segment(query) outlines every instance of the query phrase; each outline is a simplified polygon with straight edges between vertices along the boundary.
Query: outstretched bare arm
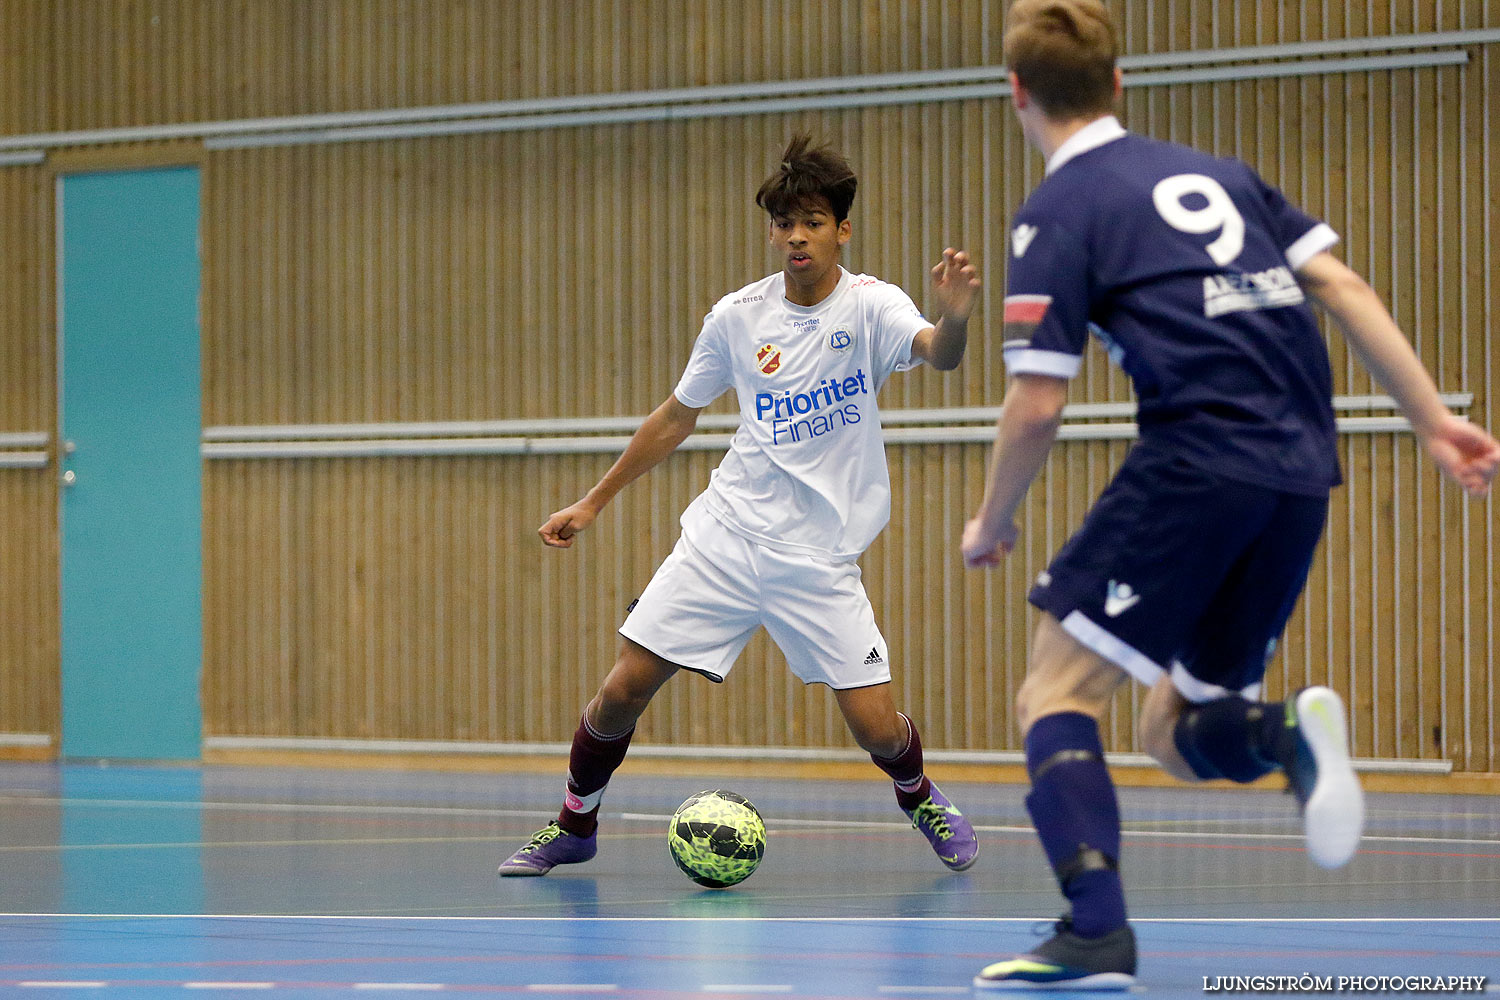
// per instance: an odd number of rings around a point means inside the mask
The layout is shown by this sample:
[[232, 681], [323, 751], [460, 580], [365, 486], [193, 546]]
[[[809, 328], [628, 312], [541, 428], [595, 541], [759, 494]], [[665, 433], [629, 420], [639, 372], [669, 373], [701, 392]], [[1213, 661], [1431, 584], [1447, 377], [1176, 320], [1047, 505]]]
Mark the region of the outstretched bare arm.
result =
[[1297, 272], [1305, 291], [1326, 310], [1340, 328], [1356, 355], [1381, 385], [1394, 397], [1419, 439], [1439, 467], [1473, 496], [1484, 496], [1500, 467], [1500, 442], [1484, 430], [1452, 414], [1442, 402], [1434, 382], [1379, 297], [1361, 277], [1327, 251], [1316, 255]]
[[674, 394], [670, 396], [649, 415], [632, 437], [625, 450], [608, 471], [586, 496], [573, 504], [552, 514], [538, 530], [545, 545], [561, 548], [570, 547], [577, 533], [589, 527], [603, 508], [620, 490], [669, 456], [694, 429], [701, 409], [688, 407], [679, 401]]
[[935, 326], [921, 331], [913, 341], [912, 356], [925, 362], [942, 371], [952, 370], [960, 363], [967, 345], [967, 323], [974, 308], [981, 283], [977, 271], [964, 251], [947, 248], [938, 264], [931, 271], [933, 294], [942, 313]]
[[1039, 374], [1017, 374], [1012, 380], [999, 418], [985, 494], [978, 511], [964, 529], [960, 548], [967, 567], [995, 566], [1011, 551], [1018, 533], [1014, 517], [1029, 486], [1042, 467], [1058, 431], [1067, 392], [1067, 380]]

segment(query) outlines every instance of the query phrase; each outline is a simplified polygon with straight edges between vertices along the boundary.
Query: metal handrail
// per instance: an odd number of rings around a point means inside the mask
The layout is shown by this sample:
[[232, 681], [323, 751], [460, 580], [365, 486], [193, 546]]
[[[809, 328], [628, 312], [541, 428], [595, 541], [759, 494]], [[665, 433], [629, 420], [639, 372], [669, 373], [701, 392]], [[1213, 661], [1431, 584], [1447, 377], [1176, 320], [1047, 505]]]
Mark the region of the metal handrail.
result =
[[[0, 165], [39, 162], [49, 148], [128, 142], [202, 139], [209, 148], [379, 138], [496, 130], [506, 127], [542, 128], [586, 124], [590, 121], [646, 120], [889, 103], [999, 96], [1009, 93], [1005, 66], [984, 66], [953, 69], [594, 94], [446, 105], [38, 133], [0, 137]], [[1500, 43], [1500, 29], [1475, 29], [1123, 56], [1119, 61], [1127, 87], [1452, 64], [1465, 62], [1468, 54], [1454, 47]], [[1451, 51], [1326, 60], [1319, 57], [1437, 48]], [[646, 116], [634, 119], [614, 117], [623, 112]], [[447, 131], [419, 131], [426, 126]], [[1232, 65], [1255, 61], [1250, 67]]]

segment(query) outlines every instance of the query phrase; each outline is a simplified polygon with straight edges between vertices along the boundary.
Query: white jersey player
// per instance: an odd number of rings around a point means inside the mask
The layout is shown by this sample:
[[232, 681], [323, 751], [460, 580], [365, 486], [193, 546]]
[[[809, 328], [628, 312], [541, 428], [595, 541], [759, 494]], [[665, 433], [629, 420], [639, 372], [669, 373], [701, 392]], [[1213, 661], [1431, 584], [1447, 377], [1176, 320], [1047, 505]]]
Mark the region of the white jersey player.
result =
[[830, 686], [857, 742], [894, 781], [898, 803], [949, 869], [964, 870], [974, 862], [978, 849], [971, 824], [924, 774], [918, 730], [891, 700], [887, 644], [877, 628], [856, 560], [888, 521], [891, 494], [875, 395], [890, 375], [925, 362], [947, 371], [961, 361], [979, 281], [966, 253], [948, 248], [932, 271], [933, 293], [942, 317], [930, 323], [900, 288], [839, 266], [858, 180], [842, 156], [801, 136], [793, 140], [755, 198], [770, 217], [770, 243], [783, 269], [720, 300], [708, 315], [677, 388], [645, 421], [615, 465], [583, 499], [551, 516], [538, 531], [546, 544], [565, 549], [619, 490], [667, 457], [693, 431], [699, 412], [731, 387], [737, 392], [742, 422], [708, 487], [683, 513], [681, 538], [624, 619], [622, 651], [574, 733], [563, 807], [557, 819], [500, 866], [500, 875], [543, 875], [556, 865], [587, 861], [596, 853], [597, 814], [604, 787], [625, 755], [637, 720], [658, 689], [681, 669], [722, 681], [756, 628], [764, 626], [801, 680]]

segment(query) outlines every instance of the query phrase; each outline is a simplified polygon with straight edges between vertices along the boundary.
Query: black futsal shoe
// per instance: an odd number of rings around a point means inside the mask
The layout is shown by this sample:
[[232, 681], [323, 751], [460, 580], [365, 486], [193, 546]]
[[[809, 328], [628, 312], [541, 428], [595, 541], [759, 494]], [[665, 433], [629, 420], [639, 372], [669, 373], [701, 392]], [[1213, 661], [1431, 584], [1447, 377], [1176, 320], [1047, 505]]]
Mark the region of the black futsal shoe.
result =
[[1137, 957], [1135, 937], [1128, 923], [1099, 938], [1086, 938], [1073, 933], [1071, 916], [1065, 916], [1054, 924], [1054, 935], [1028, 953], [988, 965], [973, 980], [973, 988], [981, 991], [1046, 990], [1128, 990], [1135, 984]]

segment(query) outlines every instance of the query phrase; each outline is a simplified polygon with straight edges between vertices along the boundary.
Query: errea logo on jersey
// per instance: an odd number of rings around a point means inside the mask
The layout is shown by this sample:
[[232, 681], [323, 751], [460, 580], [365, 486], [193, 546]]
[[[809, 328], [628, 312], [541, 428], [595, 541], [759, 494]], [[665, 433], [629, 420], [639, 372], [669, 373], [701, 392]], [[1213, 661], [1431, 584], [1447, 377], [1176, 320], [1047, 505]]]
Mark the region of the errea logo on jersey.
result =
[[782, 360], [781, 349], [771, 344], [764, 344], [756, 353], [756, 366], [765, 375], [772, 375], [780, 368]]
[[1038, 227], [1027, 224], [1020, 224], [1012, 231], [1011, 238], [1013, 256], [1019, 259], [1024, 256], [1032, 241], [1038, 233]]

